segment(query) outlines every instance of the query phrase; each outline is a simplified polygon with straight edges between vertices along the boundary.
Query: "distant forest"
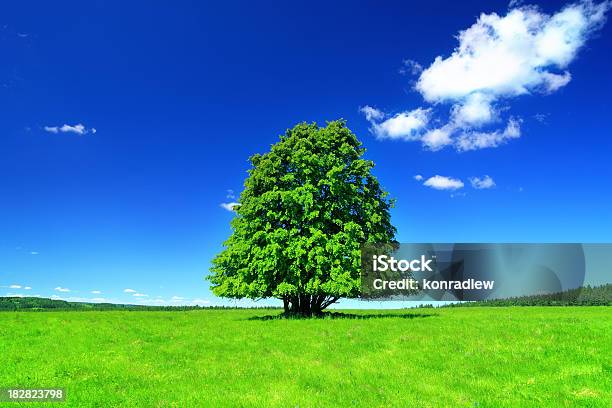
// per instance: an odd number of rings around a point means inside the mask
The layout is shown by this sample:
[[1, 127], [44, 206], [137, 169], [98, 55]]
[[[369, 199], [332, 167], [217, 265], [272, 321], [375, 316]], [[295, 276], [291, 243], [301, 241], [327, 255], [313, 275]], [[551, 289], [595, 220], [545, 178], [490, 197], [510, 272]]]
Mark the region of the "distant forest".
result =
[[[587, 286], [558, 293], [479, 301], [448, 304], [442, 307], [508, 306], [612, 306], [612, 283], [593, 287]], [[74, 302], [53, 299], [33, 297], [0, 297], [0, 311], [49, 311], [53, 310], [76, 311], [101, 311], [108, 310], [149, 311], [179, 311], [205, 309], [235, 309], [240, 307], [222, 306], [210, 306], [206, 307], [196, 306], [153, 306], [122, 304]], [[265, 307], [254, 307], [265, 309], [278, 309], [274, 307], [267, 306]], [[431, 305], [423, 305], [420, 307], [434, 307]]]
[[612, 306], [612, 283], [599, 286], [587, 286], [556, 293], [497, 299], [456, 303], [446, 305], [443, 307], [464, 307], [487, 306]]
[[[155, 306], [122, 304], [102, 303], [70, 302], [62, 300], [34, 297], [0, 297], [0, 311], [50, 311], [54, 310], [71, 311], [97, 311], [116, 310], [139, 311], [179, 311], [205, 309], [235, 309], [239, 307], [223, 306], [209, 306], [205, 307], [197, 306]], [[264, 307], [268, 309], [271, 307]]]

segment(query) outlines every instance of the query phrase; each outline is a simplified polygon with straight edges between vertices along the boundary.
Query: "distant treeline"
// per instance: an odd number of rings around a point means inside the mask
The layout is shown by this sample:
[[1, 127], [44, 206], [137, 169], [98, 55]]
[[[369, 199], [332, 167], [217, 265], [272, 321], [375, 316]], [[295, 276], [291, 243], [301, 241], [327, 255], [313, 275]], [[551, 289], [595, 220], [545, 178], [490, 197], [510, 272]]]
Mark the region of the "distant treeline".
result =
[[[234, 306], [208, 306], [204, 307], [198, 306], [158, 306], [138, 305], [122, 304], [102, 303], [70, 302], [62, 300], [33, 297], [0, 297], [0, 311], [44, 311], [48, 310], [79, 311], [95, 311], [116, 310], [139, 311], [180, 311], [206, 309], [237, 309], [242, 307]], [[274, 307], [259, 307], [258, 308], [270, 309]]]
[[599, 286], [586, 286], [561, 292], [509, 298], [456, 303], [446, 305], [442, 307], [462, 307], [485, 306], [612, 306], [612, 283]]

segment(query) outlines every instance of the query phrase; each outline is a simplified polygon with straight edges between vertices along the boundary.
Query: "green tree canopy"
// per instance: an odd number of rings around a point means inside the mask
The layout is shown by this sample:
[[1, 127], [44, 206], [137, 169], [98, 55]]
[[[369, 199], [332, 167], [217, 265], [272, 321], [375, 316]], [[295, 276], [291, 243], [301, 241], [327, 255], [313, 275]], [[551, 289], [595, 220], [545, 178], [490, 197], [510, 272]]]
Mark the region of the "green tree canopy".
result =
[[257, 299], [271, 297], [282, 299], [286, 312], [307, 315], [318, 314], [341, 297], [354, 298], [360, 294], [360, 244], [368, 242], [388, 242], [394, 239], [395, 229], [390, 222], [391, 202], [371, 172], [374, 162], [362, 158], [365, 151], [355, 134], [348, 129], [344, 120], [328, 122], [326, 127], [302, 123], [287, 131], [267, 154], [255, 154], [250, 159], [252, 166], [235, 210], [236, 215], [231, 224], [233, 232], [224, 245], [224, 250], [214, 258], [210, 278], [214, 294], [224, 297]]

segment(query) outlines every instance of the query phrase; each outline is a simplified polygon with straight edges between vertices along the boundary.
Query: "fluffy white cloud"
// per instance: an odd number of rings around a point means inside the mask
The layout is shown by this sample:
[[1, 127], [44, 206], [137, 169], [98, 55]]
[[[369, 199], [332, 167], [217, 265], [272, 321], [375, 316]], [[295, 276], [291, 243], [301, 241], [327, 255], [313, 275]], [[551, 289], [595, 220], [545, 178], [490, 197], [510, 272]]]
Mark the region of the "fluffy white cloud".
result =
[[59, 292], [70, 292], [70, 289], [59, 286], [54, 289], [55, 290]]
[[498, 114], [491, 104], [492, 98], [481, 93], [474, 93], [466, 98], [462, 103], [454, 105], [451, 110], [451, 122], [454, 127], [479, 127], [485, 124], [490, 123], [496, 120]]
[[[567, 73], [555, 75], [554, 69], [563, 69], [572, 61], [592, 30], [600, 26], [604, 21], [606, 12], [609, 6], [607, 2], [595, 4], [590, 1], [583, 1], [571, 5], [551, 16], [544, 14], [534, 7], [523, 7], [511, 10], [506, 16], [500, 16], [495, 13], [481, 15], [475, 24], [458, 34], [459, 45], [448, 58], [437, 57], [432, 65], [423, 71], [417, 83], [417, 88], [428, 102], [460, 101], [475, 94], [479, 94], [493, 99], [501, 97], [525, 94], [544, 86], [558, 89], [560, 84], [570, 82]], [[559, 77], [564, 77], [564, 81], [559, 81]]]
[[94, 290], [90, 292], [93, 294], [101, 294], [102, 292], [98, 290]]
[[419, 174], [418, 174], [414, 176], [414, 178], [416, 181], [420, 181], [423, 180], [423, 176]]
[[431, 177], [424, 182], [423, 185], [439, 190], [456, 190], [464, 187], [464, 183], [460, 180], [454, 178], [436, 175]]
[[21, 289], [22, 287], [22, 286], [17, 284], [13, 284], [8, 287], [11, 289]]
[[482, 178], [477, 177], [473, 177], [469, 179], [471, 184], [473, 188], [478, 189], [487, 189], [492, 188], [496, 185], [494, 181], [490, 176], [486, 175]]
[[148, 297], [148, 295], [147, 294], [139, 293], [133, 293], [133, 296], [136, 297]]
[[125, 288], [127, 289], [124, 289], [124, 293], [135, 293], [138, 291], [129, 288]]
[[402, 112], [390, 117], [387, 120], [379, 121], [387, 116], [383, 113], [368, 106], [361, 109], [362, 113], [367, 108], [374, 110], [365, 112], [366, 119], [372, 124], [371, 129], [378, 139], [392, 139], [415, 140], [419, 138], [421, 132], [428, 124], [431, 110], [419, 108], [411, 111]]
[[228, 203], [221, 203], [220, 206], [221, 207], [226, 210], [232, 212], [234, 211], [234, 207], [239, 205], [239, 203], [235, 202], [230, 202]]
[[44, 126], [44, 130], [50, 133], [55, 133], [53, 134], [62, 133], [72, 133], [80, 135], [84, 135], [90, 133], [94, 134], [98, 131], [94, 128], [86, 128], [83, 124], [79, 123], [75, 125], [65, 124], [61, 126]]
[[33, 288], [29, 286], [26, 286], [22, 289], [26, 290], [30, 290]]
[[439, 56], [425, 69], [421, 72], [415, 88], [423, 97], [425, 101], [436, 106], [448, 103], [451, 107], [446, 124], [429, 127], [430, 123], [440, 123], [433, 119], [433, 108], [422, 107], [390, 117], [368, 105], [361, 110], [371, 124], [371, 131], [380, 139], [420, 140], [425, 148], [436, 150], [452, 145], [459, 151], [464, 151], [498, 146], [512, 139], [520, 137], [520, 121], [511, 119], [505, 129], [496, 129], [492, 126], [500, 121], [504, 109], [497, 107], [501, 102], [521, 95], [537, 93], [552, 93], [567, 85], [573, 77], [567, 68], [592, 34], [604, 24], [607, 12], [612, 4], [611, 0], [597, 3], [590, 0], [583, 0], [569, 5], [551, 16], [534, 6], [522, 6], [516, 1], [512, 2], [507, 15], [487, 14], [483, 13], [471, 27], [459, 32], [457, 37], [458, 45], [448, 57]]

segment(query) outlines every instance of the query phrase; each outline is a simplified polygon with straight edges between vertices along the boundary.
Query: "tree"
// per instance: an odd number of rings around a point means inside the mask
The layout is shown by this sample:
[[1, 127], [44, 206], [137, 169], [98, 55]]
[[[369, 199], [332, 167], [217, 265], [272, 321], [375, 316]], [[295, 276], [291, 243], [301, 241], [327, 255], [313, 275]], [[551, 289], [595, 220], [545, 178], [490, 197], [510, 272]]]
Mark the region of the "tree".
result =
[[258, 299], [272, 297], [282, 299], [286, 313], [305, 315], [316, 315], [342, 297], [354, 298], [360, 295], [360, 245], [364, 243], [388, 242], [394, 239], [395, 229], [390, 222], [390, 209], [393, 204], [372, 174], [373, 162], [362, 158], [365, 151], [355, 135], [347, 128], [344, 120], [329, 122], [326, 127], [302, 123], [287, 131], [267, 154], [256, 154], [249, 159], [252, 165], [235, 209], [236, 215], [231, 223], [233, 232], [224, 245], [223, 251], [214, 258], [209, 278], [214, 293], [222, 297]]

